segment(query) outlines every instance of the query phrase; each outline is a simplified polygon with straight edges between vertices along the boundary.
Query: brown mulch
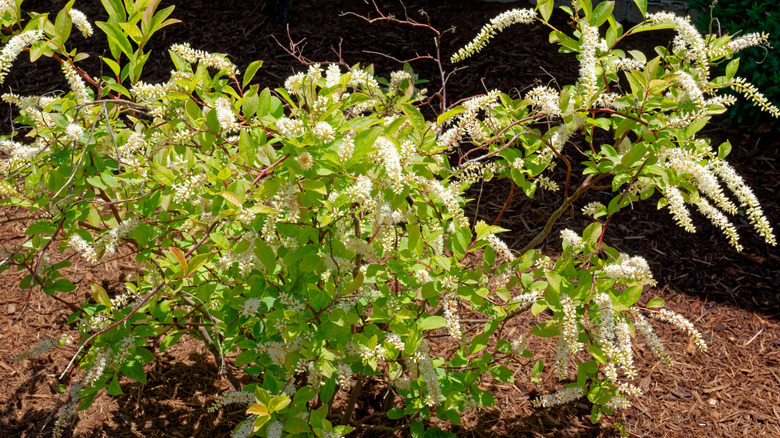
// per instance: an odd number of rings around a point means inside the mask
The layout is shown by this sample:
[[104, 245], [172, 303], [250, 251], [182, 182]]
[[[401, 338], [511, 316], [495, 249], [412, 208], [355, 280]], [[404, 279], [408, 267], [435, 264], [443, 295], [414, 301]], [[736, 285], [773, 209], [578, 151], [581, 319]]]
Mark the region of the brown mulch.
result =
[[[518, 364], [514, 384], [491, 383], [497, 407], [464, 416], [463, 426], [451, 429], [460, 436], [565, 436], [569, 437], [618, 436], [609, 423], [621, 422], [630, 433], [644, 437], [693, 437], [780, 436], [780, 303], [776, 292], [780, 286], [780, 252], [755, 237], [744, 217], [735, 218], [745, 249], [741, 254], [729, 249], [723, 236], [703, 219], [696, 222], [699, 233], [689, 234], [677, 227], [666, 211], [656, 212], [653, 199], [635, 204], [636, 211], [615, 216], [607, 233], [608, 243], [622, 251], [647, 257], [661, 288], [648, 291], [642, 299], [662, 296], [669, 308], [689, 317], [710, 345], [706, 354], [697, 353], [686, 336], [670, 327], [657, 326], [657, 332], [678, 364], [669, 371], [644, 350], [637, 351], [638, 385], [646, 392], [631, 409], [618, 413], [600, 425], [591, 425], [586, 402], [543, 411], [531, 408], [529, 397], [555, 389], [550, 379], [537, 386], [528, 380], [531, 364]], [[122, 382], [123, 396], [113, 397], [101, 394], [68, 433], [81, 437], [225, 437], [244, 416], [240, 408], [208, 414], [208, 403], [230, 386], [218, 373], [212, 357], [198, 342], [181, 342], [164, 353], [148, 369], [148, 383]], [[50, 434], [56, 411], [65, 397], [59, 394], [57, 378], [75, 352], [74, 346], [64, 346], [33, 360], [18, 362], [13, 359], [41, 340], [70, 331], [65, 321], [72, 310], [65, 304], [34, 290], [30, 308], [16, 325], [11, 325], [25, 301], [25, 292], [18, 289], [19, 274], [7, 270], [0, 278], [0, 437], [30, 437]], [[172, 43], [188, 41], [195, 48], [228, 54], [240, 68], [259, 58], [265, 61], [254, 82], [274, 87], [302, 66], [279, 47], [274, 38], [287, 45], [287, 32], [276, 16], [270, 16], [264, 2], [187, 0], [162, 3], [177, 5], [173, 15], [184, 23], [166, 28], [151, 46], [159, 55]], [[295, 1], [289, 12], [289, 33], [294, 42], [305, 38], [304, 56], [315, 61], [336, 61], [340, 55], [348, 63], [374, 63], [377, 74], [385, 76], [400, 67], [399, 61], [432, 51], [432, 34], [387, 23], [368, 24], [359, 18], [339, 14], [348, 11], [375, 16], [372, 7], [359, 0]], [[449, 81], [449, 102], [493, 88], [515, 93], [538, 83], [572, 83], [578, 72], [573, 58], [548, 49], [547, 30], [540, 25], [512, 28], [497, 37], [484, 53], [468, 61]], [[780, 220], [778, 197], [780, 138], [714, 122], [701, 134], [720, 141], [730, 139], [735, 148], [729, 160], [754, 188], [775, 228]], [[410, 16], [423, 21], [417, 10], [424, 9], [439, 30], [457, 26], [443, 41], [444, 58], [468, 41], [487, 20], [510, 7], [525, 7], [525, 3], [504, 4], [462, 0], [405, 2]], [[511, 199], [498, 225], [514, 230], [504, 237], [514, 248], [520, 248], [541, 228], [540, 220], [556, 208], [557, 197], [541, 193], [531, 202], [518, 195]], [[4, 82], [2, 92], [37, 94], [66, 87], [57, 64], [46, 59], [32, 66], [20, 59]], [[119, 259], [89, 272], [76, 262], [68, 273], [80, 286], [73, 294], [59, 297], [63, 302], [79, 304], [89, 294], [89, 282], [100, 282], [109, 291], [120, 288], [118, 273], [134, 269], [128, 260]], [[487, 183], [469, 205], [470, 213], [492, 223], [508, 199], [509, 184], [505, 181]], [[12, 248], [19, 242], [27, 221], [11, 221], [4, 215], [24, 216], [24, 211], [2, 212], [0, 216], [0, 244]], [[143, 78], [151, 82], [165, 80], [171, 65], [161, 56], [153, 56]], [[88, 71], [100, 71], [98, 57], [107, 48], [75, 35], [79, 48], [93, 55], [86, 63]], [[28, 10], [56, 12], [65, 1], [28, 0], [23, 3]], [[433, 78], [428, 89], [438, 89], [432, 62], [416, 61], [411, 64], [422, 78]], [[94, 20], [103, 19], [98, 0], [79, 0], [76, 6]], [[557, 226], [581, 230], [587, 223], [573, 208]], [[368, 414], [376, 399], [369, 389], [356, 414]], [[398, 1], [379, 1], [381, 9], [403, 17]], [[543, 247], [552, 255], [559, 250], [559, 240], [552, 234]], [[612, 195], [604, 192], [583, 200], [577, 207], [593, 200], [608, 201]], [[658, 39], [639, 47], [648, 54], [652, 45], [665, 45], [667, 40]], [[444, 351], [455, 347], [442, 340], [433, 344]], [[0, 120], [8, 121], [9, 107], [1, 106]], [[532, 322], [520, 319], [514, 329], [528, 328]], [[568, 23], [559, 19], [554, 25], [564, 29]]]

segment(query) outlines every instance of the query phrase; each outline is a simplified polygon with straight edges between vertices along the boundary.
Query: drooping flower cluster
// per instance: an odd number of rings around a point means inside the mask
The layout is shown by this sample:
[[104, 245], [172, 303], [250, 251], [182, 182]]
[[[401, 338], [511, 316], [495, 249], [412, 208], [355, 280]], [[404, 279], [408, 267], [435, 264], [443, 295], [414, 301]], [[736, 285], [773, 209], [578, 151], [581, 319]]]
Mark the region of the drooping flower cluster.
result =
[[84, 129], [80, 126], [72, 123], [67, 126], [65, 130], [66, 134], [70, 140], [74, 141], [78, 141], [84, 133]]
[[0, 0], [0, 16], [2, 16], [6, 12], [11, 9], [15, 7], [15, 0]]
[[424, 339], [418, 348], [412, 356], [405, 359], [406, 367], [413, 381], [420, 377], [422, 377], [427, 393], [424, 399], [424, 403], [430, 407], [437, 406], [442, 398], [441, 389], [438, 378], [429, 353], [429, 348], [427, 343]]
[[698, 81], [704, 85], [709, 79], [709, 56], [705, 40], [696, 28], [691, 22], [689, 17], [681, 17], [669, 12], [648, 13], [647, 17], [653, 24], [669, 24], [674, 26], [678, 33], [674, 40], [673, 50], [678, 55], [685, 51], [687, 56], [696, 60], [695, 67], [698, 74]]
[[485, 238], [490, 246], [504, 261], [511, 262], [515, 259], [515, 257], [508, 247], [506, 243], [494, 234], [487, 235]]
[[451, 62], [455, 63], [463, 60], [479, 52], [486, 46], [488, 41], [498, 33], [504, 30], [515, 23], [530, 24], [536, 16], [536, 12], [531, 9], [513, 9], [502, 13], [490, 20], [488, 24], [484, 25], [478, 35], [468, 44], [451, 57]]
[[637, 312], [634, 312], [635, 319], [634, 321], [634, 325], [643, 336], [646, 344], [658, 359], [663, 363], [669, 367], [673, 367], [674, 363], [658, 337], [654, 332], [652, 327], [647, 319], [642, 315]]
[[654, 318], [668, 323], [673, 325], [688, 335], [699, 350], [703, 352], [707, 350], [707, 346], [700, 332], [695, 328], [691, 322], [682, 316], [668, 309], [661, 309], [657, 312], [649, 314]]
[[79, 10], [71, 8], [70, 11], [70, 15], [72, 22], [85, 38], [91, 37], [93, 33], [93, 29], [85, 14]]
[[200, 61], [203, 65], [212, 67], [218, 70], [224, 70], [231, 75], [237, 75], [239, 72], [235, 65], [228, 60], [224, 55], [214, 54], [199, 50], [192, 49], [188, 43], [181, 44], [175, 44], [171, 46], [170, 51], [176, 54], [189, 63], [193, 64]]
[[764, 214], [757, 198], [752, 190], [736, 172], [732, 166], [723, 160], [711, 160], [710, 163], [714, 172], [726, 185], [735, 196], [742, 206], [747, 208], [747, 215], [751, 223], [758, 233], [764, 238], [766, 242], [772, 245], [776, 245], [776, 240], [773, 229]]
[[663, 189], [664, 196], [668, 202], [670, 210], [677, 223], [687, 231], [692, 233], [696, 231], [690, 216], [689, 212], [685, 206], [684, 199], [680, 190], [677, 187], [669, 186]]
[[500, 93], [495, 89], [487, 94], [472, 98], [463, 103], [464, 111], [456, 116], [450, 123], [446, 125], [451, 127], [445, 131], [444, 125], [440, 125], [435, 129], [439, 133], [436, 144], [446, 150], [451, 150], [457, 147], [465, 135], [468, 134], [473, 142], [478, 143], [487, 140], [487, 136], [484, 130], [483, 124], [478, 118], [481, 111], [486, 111], [498, 105], [497, 101]]
[[457, 341], [459, 342], [464, 338], [460, 324], [458, 308], [457, 285], [455, 280], [451, 275], [442, 279], [442, 287], [445, 291], [442, 300], [442, 307], [449, 334]]
[[15, 35], [10, 39], [0, 55], [0, 84], [2, 84], [11, 66], [23, 49], [42, 39], [44, 35], [43, 31], [39, 30], [29, 30], [16, 35]]
[[691, 75], [685, 72], [677, 72], [677, 76], [676, 81], [685, 92], [686, 97], [695, 103], [700, 111], [705, 105], [705, 101], [703, 93], [696, 81]]
[[138, 220], [135, 218], [131, 218], [123, 221], [102, 237], [100, 242], [105, 249], [104, 257], [109, 257], [115, 253], [117, 247], [121, 240], [134, 230], [138, 224]]
[[209, 412], [214, 412], [227, 405], [234, 404], [239, 404], [248, 406], [256, 402], [254, 393], [243, 390], [239, 390], [235, 391], [230, 391], [219, 396], [217, 398], [207, 410]]
[[200, 173], [195, 175], [192, 175], [180, 183], [178, 182], [173, 184], [171, 188], [174, 192], [174, 198], [175, 202], [185, 202], [191, 199], [196, 190], [200, 185], [203, 177]]
[[98, 258], [95, 249], [80, 236], [74, 233], [71, 236], [69, 240], [70, 246], [79, 253], [86, 260], [91, 263], [97, 263]]
[[556, 406], [568, 403], [582, 397], [584, 394], [583, 388], [579, 386], [571, 386], [561, 391], [550, 394], [542, 395], [532, 401], [533, 406], [539, 408], [544, 408]]
[[3, 101], [14, 105], [21, 110], [25, 110], [29, 108], [43, 109], [56, 100], [52, 97], [48, 96], [40, 96], [36, 95], [28, 96], [22, 96], [12, 93], [6, 93], [1, 96]]
[[727, 84], [733, 89], [741, 93], [751, 100], [763, 110], [776, 118], [780, 118], [780, 110], [775, 105], [771, 104], [765, 96], [752, 84], [740, 77], [735, 77]]
[[73, 66], [68, 62], [62, 62], [61, 67], [68, 83], [76, 98], [77, 102], [82, 103], [86, 103], [91, 101], [86, 85]]
[[763, 32], [761, 33], [749, 33], [742, 36], [731, 39], [726, 47], [733, 52], [737, 52], [746, 48], [763, 45], [765, 46], [769, 46], [768, 39], [770, 34]]

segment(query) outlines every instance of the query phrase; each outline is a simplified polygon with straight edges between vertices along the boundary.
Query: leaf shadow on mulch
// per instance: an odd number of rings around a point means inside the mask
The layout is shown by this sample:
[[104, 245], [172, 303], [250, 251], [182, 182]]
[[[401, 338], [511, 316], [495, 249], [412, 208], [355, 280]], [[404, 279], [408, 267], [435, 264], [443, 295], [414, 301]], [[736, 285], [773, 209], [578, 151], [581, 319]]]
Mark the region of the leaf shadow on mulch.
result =
[[[780, 436], [780, 303], [775, 292], [780, 285], [780, 254], [756, 237], [742, 216], [735, 220], [746, 250], [739, 254], [727, 247], [725, 238], [704, 220], [696, 219], [698, 234], [686, 234], [665, 211], [656, 212], [654, 200], [648, 200], [615, 217], [607, 233], [607, 242], [625, 252], [646, 256], [661, 287], [647, 291], [643, 301], [661, 295], [668, 307], [688, 317], [701, 330], [710, 347], [706, 354], [697, 353], [683, 333], [666, 326], [657, 326], [658, 334], [678, 364], [672, 371], [662, 367], [639, 344], [636, 359], [639, 376], [637, 384], [645, 393], [632, 408], [615, 414], [602, 425], [590, 425], [589, 408], [584, 402], [546, 410], [531, 409], [529, 400], [535, 394], [561, 389], [546, 378], [538, 386], [529, 382], [530, 365], [518, 363], [515, 383], [493, 386], [497, 407], [465, 415], [462, 426], [451, 428], [461, 437], [529, 436], [605, 437], [618, 435], [609, 423], [621, 421], [632, 434], [648, 437], [683, 437]], [[65, 434], [80, 437], [223, 437], [246, 416], [240, 407], [209, 413], [206, 407], [230, 385], [218, 374], [213, 358], [196, 342], [184, 342], [157, 356], [160, 360], [148, 369], [148, 383], [122, 382], [123, 396], [98, 395], [92, 408], [80, 413], [78, 422]], [[69, 307], [35, 290], [31, 307], [18, 324], [11, 326], [26, 297], [18, 288], [19, 277], [9, 272], [0, 276], [0, 327], [0, 436], [38, 437], [47, 417], [62, 405], [56, 380], [76, 350], [70, 345], [36, 359], [18, 363], [12, 359], [39, 341], [66, 332]], [[262, 2], [178, 0], [161, 5], [177, 4], [173, 15], [184, 23], [166, 28], [150, 46], [155, 52], [145, 70], [144, 81], [165, 81], [172, 66], [163, 53], [170, 44], [187, 41], [196, 49], [226, 53], [242, 69], [257, 58], [265, 61], [254, 82], [274, 87], [302, 66], [279, 47], [276, 40], [287, 44], [287, 30]], [[289, 34], [295, 42], [305, 38], [304, 56], [317, 61], [337, 61], [337, 51], [347, 63], [373, 63], [377, 74], [385, 76], [401, 67], [397, 61], [373, 52], [382, 53], [407, 60], [432, 49], [430, 33], [388, 24], [369, 24], [356, 17], [339, 15], [346, 10], [374, 16], [373, 7], [360, 0], [294, 1], [289, 12]], [[494, 88], [517, 94], [537, 84], [563, 84], [574, 82], [579, 71], [574, 57], [548, 50], [547, 29], [537, 25], [513, 27], [496, 37], [484, 53], [468, 61], [449, 81], [449, 102]], [[780, 220], [778, 197], [780, 139], [775, 134], [763, 135], [715, 121], [701, 133], [716, 145], [729, 138], [735, 147], [729, 160], [755, 190], [773, 224]], [[467, 207], [470, 216], [492, 222], [507, 205], [498, 225], [514, 230], [503, 237], [513, 249], [532, 239], [560, 198], [542, 193], [532, 202], [517, 195], [508, 201], [510, 189], [506, 181], [492, 181], [470, 196], [474, 199]], [[437, 29], [458, 28], [442, 41], [444, 58], [468, 41], [486, 21], [510, 7], [526, 7], [525, 3], [499, 4], [467, 0], [447, 1], [406, 1], [409, 15], [423, 21], [417, 10], [424, 9]], [[46, 59], [33, 65], [19, 59], [6, 80], [2, 92], [37, 94], [67, 88], [57, 63]], [[118, 273], [135, 269], [121, 261], [88, 274], [76, 264], [69, 274], [80, 278], [78, 291], [63, 300], [78, 305], [88, 296], [88, 281], [106, 282], [119, 289]], [[564, 215], [556, 228], [582, 229], [587, 223], [578, 208], [595, 199], [606, 203], [614, 194], [595, 193]], [[101, 71], [98, 56], [107, 50], [98, 37], [85, 41], [74, 35], [80, 49], [92, 55], [84, 64], [88, 71]], [[26, 221], [2, 222], [0, 242], [11, 247], [23, 233]], [[422, 60], [411, 63], [421, 77], [433, 78], [428, 89], [439, 88], [432, 62]], [[106, 19], [97, 0], [79, 1], [75, 4], [93, 20]], [[28, 10], [56, 12], [66, 1], [26, 0]], [[668, 45], [669, 33], [640, 42], [638, 48], [649, 54], [654, 45]], [[379, 1], [380, 7], [401, 17], [404, 12], [397, 1]], [[544, 242], [543, 249], [552, 255], [561, 249], [556, 233]], [[376, 393], [362, 400], [365, 415], [376, 405]], [[10, 120], [9, 107], [0, 105], [0, 120]], [[567, 22], [558, 18], [553, 24], [567, 30]], [[42, 431], [51, 434], [52, 419]], [[382, 436], [376, 430], [361, 436]], [[453, 348], [442, 342], [437, 348]]]

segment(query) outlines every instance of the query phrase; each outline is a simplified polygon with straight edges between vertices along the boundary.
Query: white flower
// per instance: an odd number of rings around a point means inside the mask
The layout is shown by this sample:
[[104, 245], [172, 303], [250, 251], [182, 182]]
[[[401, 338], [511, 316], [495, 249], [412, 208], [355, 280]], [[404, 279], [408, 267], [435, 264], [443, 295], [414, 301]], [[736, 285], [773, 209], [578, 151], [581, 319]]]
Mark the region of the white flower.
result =
[[91, 37], [93, 33], [93, 29], [86, 16], [84, 13], [78, 10], [71, 8], [70, 13], [71, 18], [72, 22], [85, 38]]
[[324, 121], [318, 123], [312, 128], [312, 132], [317, 139], [325, 143], [333, 141], [335, 138], [335, 131], [333, 127], [328, 123]]
[[691, 219], [690, 214], [684, 204], [684, 200], [681, 191], [675, 187], [669, 186], [664, 191], [664, 196], [668, 201], [670, 210], [672, 213], [678, 225], [682, 226], [685, 230], [693, 233], [696, 231]]
[[525, 96], [530, 101], [532, 105], [540, 111], [540, 113], [552, 116], [559, 116], [561, 113], [559, 106], [559, 93], [551, 88], [546, 86], [539, 86], [534, 88]]
[[313, 161], [311, 154], [307, 152], [304, 152], [296, 158], [297, 163], [298, 163], [302, 170], [306, 171], [312, 168], [314, 162]]
[[82, 237], [77, 234], [73, 234], [69, 240], [71, 247], [81, 254], [88, 262], [93, 263], [97, 263], [97, 255], [93, 247], [85, 241]]
[[230, 391], [219, 396], [217, 398], [214, 402], [207, 410], [209, 412], [214, 412], [226, 405], [231, 404], [240, 404], [248, 406], [256, 402], [254, 393], [242, 390], [238, 391]]
[[206, 66], [212, 67], [218, 70], [226, 70], [228, 74], [239, 74], [238, 70], [235, 65], [230, 62], [224, 55], [214, 54], [199, 50], [195, 50], [190, 47], [188, 42], [181, 44], [175, 44], [171, 46], [170, 50], [178, 55], [188, 63], [193, 64], [199, 61]]
[[290, 93], [295, 92], [298, 88], [302, 86], [305, 76], [303, 73], [297, 73], [285, 79], [284, 88]]
[[4, 15], [8, 10], [10, 10], [15, 7], [15, 1], [13, 0], [0, 0], [0, 16]]
[[739, 37], [735, 38], [730, 41], [727, 46], [730, 51], [737, 52], [746, 48], [761, 45], [768, 45], [769, 33], [750, 33]]
[[[283, 424], [280, 420], [276, 420], [268, 426], [267, 438], [281, 438], [283, 430]], [[250, 424], [251, 426], [251, 421]]]
[[563, 242], [564, 242], [571, 246], [573, 250], [578, 252], [582, 250], [583, 246], [583, 241], [581, 237], [575, 232], [569, 229], [565, 229], [560, 231]]
[[582, 388], [578, 386], [572, 386], [561, 391], [554, 393], [540, 396], [540, 397], [532, 401], [533, 406], [538, 408], [543, 407], [545, 408], [564, 404], [575, 400], [583, 396], [584, 392]]
[[225, 132], [237, 131], [239, 128], [238, 124], [230, 102], [224, 97], [219, 97], [214, 103], [217, 119], [220, 125]]
[[692, 340], [699, 350], [703, 352], [707, 350], [707, 346], [703, 339], [701, 334], [693, 325], [690, 321], [678, 314], [667, 309], [661, 309], [656, 313], [652, 313], [651, 316], [657, 319], [672, 324], [690, 336]]
[[78, 141], [84, 133], [84, 129], [80, 126], [75, 124], [69, 124], [66, 128], [66, 136], [73, 141]]
[[258, 309], [262, 303], [258, 298], [251, 297], [253, 298], [248, 298], [245, 302], [241, 311], [241, 316], [253, 316], [257, 314]]
[[598, 28], [591, 26], [585, 26], [582, 32], [581, 57], [580, 64], [580, 81], [584, 87], [587, 94], [587, 100], [589, 100], [599, 91], [597, 82], [598, 78], [597, 65], [597, 57], [596, 52], [600, 41]]
[[386, 170], [388, 178], [392, 181], [393, 188], [394, 193], [400, 193], [403, 187], [403, 181], [402, 170], [399, 153], [395, 144], [384, 136], [380, 136], [376, 141], [374, 145], [377, 150]]
[[339, 65], [335, 64], [330, 64], [326, 71], [326, 87], [333, 87], [339, 83], [341, 77], [341, 73]]
[[68, 62], [62, 62], [61, 67], [68, 83], [76, 98], [77, 102], [82, 103], [90, 102], [90, 99], [86, 85], [73, 66]]
[[483, 26], [479, 34], [467, 45], [459, 50], [450, 60], [454, 63], [459, 62], [469, 57], [483, 49], [487, 44], [487, 42], [499, 32], [516, 23], [530, 24], [536, 16], [536, 12], [531, 9], [513, 9], [502, 13], [490, 20], [489, 23]]
[[45, 36], [42, 30], [29, 30], [11, 37], [11, 38], [3, 49], [0, 55], [0, 85], [4, 80], [4, 79], [12, 64], [24, 48], [27, 47], [40, 40]]
[[278, 133], [282, 136], [292, 138], [296, 138], [303, 135], [304, 131], [303, 122], [299, 120], [283, 117], [278, 119], [276, 123]]

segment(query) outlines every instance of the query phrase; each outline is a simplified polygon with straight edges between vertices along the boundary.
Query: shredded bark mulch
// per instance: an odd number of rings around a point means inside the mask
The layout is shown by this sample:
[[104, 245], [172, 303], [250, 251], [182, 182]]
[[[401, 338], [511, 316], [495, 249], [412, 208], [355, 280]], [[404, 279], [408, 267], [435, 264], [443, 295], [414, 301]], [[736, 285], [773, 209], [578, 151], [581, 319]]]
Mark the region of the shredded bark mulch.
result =
[[[778, 299], [780, 252], [756, 237], [745, 217], [734, 218], [746, 250], [735, 253], [718, 230], [703, 219], [697, 219], [698, 234], [689, 234], [677, 227], [667, 211], [656, 211], [654, 198], [612, 218], [606, 241], [621, 251], [646, 256], [661, 287], [645, 292], [643, 301], [659, 295], [669, 308], [688, 317], [703, 334], [710, 349], [700, 354], [685, 335], [672, 327], [656, 325], [657, 332], [677, 364], [669, 370], [638, 344], [635, 360], [639, 375], [635, 382], [645, 393], [632, 406], [593, 426], [589, 421], [590, 408], [585, 402], [549, 409], [533, 409], [529, 400], [538, 394], [561, 388], [551, 378], [534, 385], [529, 379], [531, 363], [517, 363], [514, 383], [487, 382], [496, 398], [496, 407], [465, 415], [462, 426], [443, 425], [463, 437], [531, 436], [536, 437], [619, 437], [613, 425], [620, 422], [633, 437], [693, 437], [780, 436], [780, 303]], [[265, 61], [254, 82], [277, 88], [290, 73], [306, 68], [279, 46], [304, 40], [302, 56], [314, 61], [374, 64], [376, 73], [386, 77], [405, 61], [433, 51], [433, 35], [426, 30], [387, 23], [370, 23], [345, 11], [376, 18], [374, 7], [359, 0], [293, 1], [286, 15], [290, 28], [283, 26], [284, 12], [265, 2], [178, 0], [161, 5], [177, 4], [173, 16], [184, 21], [161, 32], [151, 46], [155, 52], [145, 70], [144, 81], [165, 81], [172, 66], [162, 52], [173, 43], [189, 42], [194, 48], [228, 54], [241, 69], [258, 58]], [[12, 325], [27, 296], [17, 286], [22, 273], [8, 271], [0, 277], [0, 437], [48, 436], [65, 396], [58, 391], [58, 378], [75, 352], [75, 346], [63, 346], [35, 359], [20, 361], [14, 359], [40, 341], [69, 332], [67, 317], [88, 295], [90, 282], [101, 283], [110, 293], [121, 288], [120, 274], [137, 269], [128, 258], [120, 257], [95, 269], [75, 262], [68, 273], [80, 286], [72, 295], [51, 297], [34, 290], [30, 308], [16, 325]], [[207, 406], [229, 386], [208, 351], [197, 341], [181, 341], [147, 368], [148, 384], [122, 381], [123, 396], [110, 397], [102, 393], [65, 434], [80, 437], [223, 437], [245, 417], [240, 407], [209, 413]], [[496, 88], [515, 94], [538, 84], [568, 84], [577, 78], [575, 58], [550, 49], [546, 27], [517, 25], [498, 36], [482, 54], [465, 62], [448, 83], [448, 102]], [[778, 198], [780, 138], [715, 121], [701, 133], [716, 143], [730, 139], [735, 148], [728, 159], [754, 189], [775, 229], [780, 221]], [[536, 234], [560, 198], [543, 193], [531, 201], [510, 193], [508, 181], [494, 181], [474, 190], [468, 213], [492, 223], [504, 208], [499, 225], [514, 230], [503, 237], [514, 248], [520, 248]], [[525, 3], [487, 3], [468, 0], [405, 2], [409, 16], [442, 30], [457, 27], [443, 38], [442, 54], [445, 59], [474, 36], [486, 21], [510, 7], [526, 7]], [[57, 63], [46, 59], [33, 65], [19, 59], [1, 90], [36, 95], [67, 88]], [[28, 220], [23, 210], [3, 211], [0, 220], [0, 243], [10, 249], [19, 244]], [[580, 231], [587, 223], [578, 210], [592, 200], [608, 201], [613, 194], [604, 191], [582, 200], [563, 216], [555, 231], [567, 227]], [[99, 56], [107, 51], [100, 36], [85, 41], [75, 35], [78, 48], [92, 56], [83, 64], [88, 71], [100, 72]], [[381, 407], [380, 389], [369, 382], [356, 410], [356, 418], [367, 417]], [[440, 87], [434, 63], [423, 59], [410, 63], [421, 78], [431, 78], [430, 90]], [[106, 19], [98, 0], [80, 1], [75, 5], [93, 20]], [[24, 1], [26, 10], [56, 13], [65, 1]], [[663, 33], [631, 46], [650, 54], [654, 45], [668, 45], [671, 35]], [[381, 10], [403, 18], [405, 12], [398, 1], [378, 1]], [[556, 233], [544, 241], [544, 249], [553, 256], [561, 247]], [[3, 133], [9, 129], [10, 109], [0, 107]], [[433, 345], [444, 352], [456, 346], [440, 337]], [[518, 320], [512, 330], [528, 330], [531, 320]], [[360, 436], [380, 436], [388, 432], [367, 429]], [[569, 25], [559, 17], [553, 23], [564, 29]]]

